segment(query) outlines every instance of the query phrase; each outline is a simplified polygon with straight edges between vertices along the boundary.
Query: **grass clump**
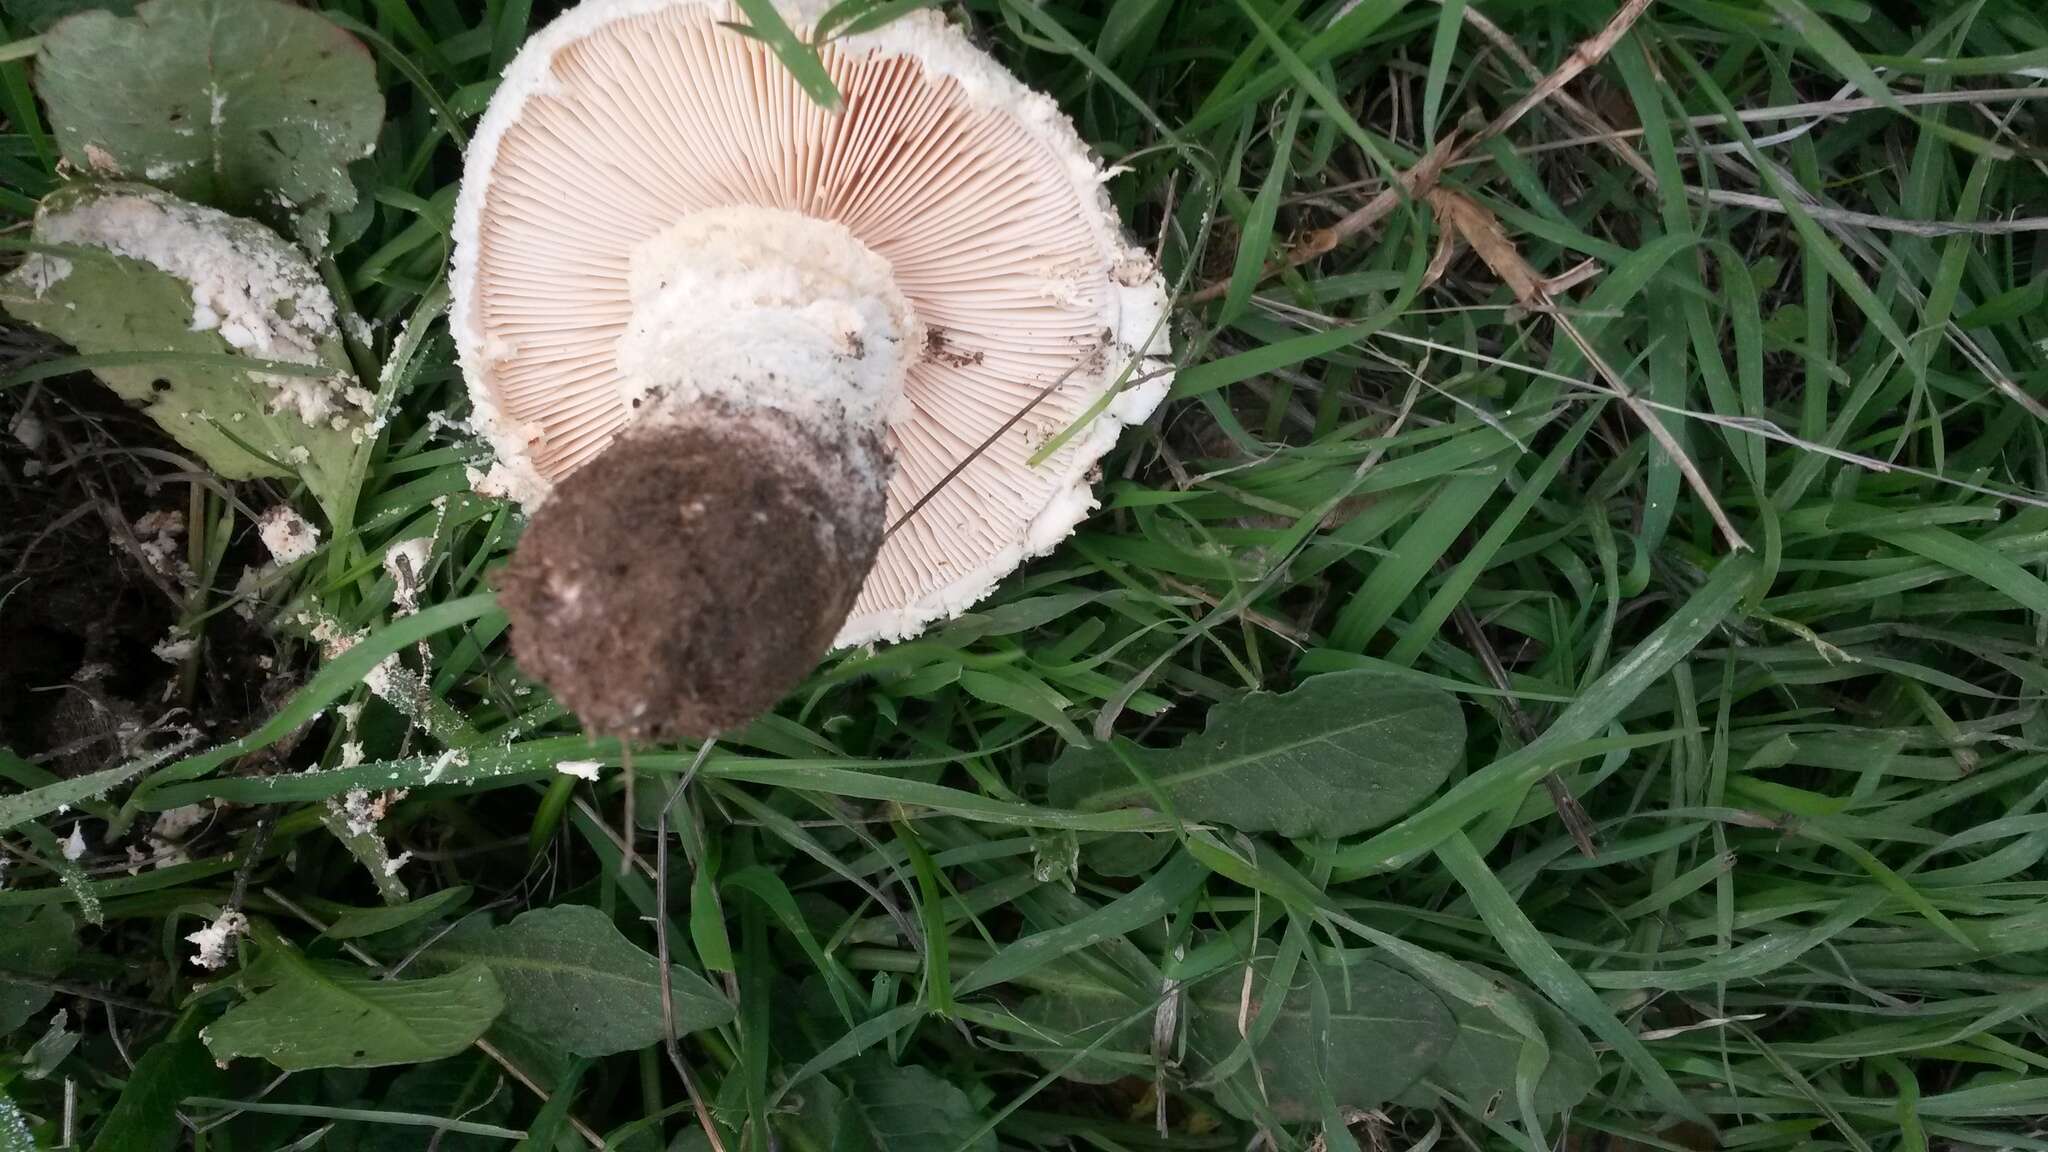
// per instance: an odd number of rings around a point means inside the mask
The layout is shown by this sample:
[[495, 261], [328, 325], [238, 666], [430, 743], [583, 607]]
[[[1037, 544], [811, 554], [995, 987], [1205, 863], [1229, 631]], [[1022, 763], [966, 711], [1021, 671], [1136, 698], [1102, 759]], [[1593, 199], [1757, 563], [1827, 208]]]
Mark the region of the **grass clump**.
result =
[[[324, 234], [295, 235], [324, 279], [377, 425], [308, 499], [291, 465], [227, 484], [78, 375], [132, 367], [119, 348], [6, 334], [0, 670], [4, 685], [0, 1025], [9, 1029], [0, 1148], [1094, 1148], [2048, 1148], [2048, 727], [2041, 710], [2048, 545], [2041, 114], [2048, 27], [2026, 4], [1694, 3], [974, 3], [953, 11], [1128, 173], [1109, 189], [1178, 287], [1174, 399], [1107, 464], [1100, 515], [984, 605], [913, 643], [835, 655], [774, 715], [705, 747], [592, 740], [512, 666], [488, 581], [523, 525], [472, 485], [485, 453], [457, 422], [464, 390], [441, 321], [454, 174], [495, 75], [546, 10], [336, 2], [318, 11], [371, 50], [385, 119]], [[61, 176], [29, 45], [0, 52], [0, 210], [23, 222]], [[327, 517], [313, 556], [266, 567], [251, 524], [283, 501]], [[7, 5], [14, 36], [44, 28], [45, 6]], [[229, 350], [190, 349], [178, 370], [218, 372]]]

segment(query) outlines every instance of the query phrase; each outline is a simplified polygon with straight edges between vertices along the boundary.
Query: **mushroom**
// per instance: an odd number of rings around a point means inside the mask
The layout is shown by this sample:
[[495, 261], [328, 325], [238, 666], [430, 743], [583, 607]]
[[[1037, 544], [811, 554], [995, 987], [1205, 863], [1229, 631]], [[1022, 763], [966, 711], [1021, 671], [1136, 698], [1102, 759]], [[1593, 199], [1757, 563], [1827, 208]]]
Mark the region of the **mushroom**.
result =
[[[1143, 420], [1167, 393], [1164, 286], [1149, 259], [1125, 243], [1099, 167], [1065, 116], [928, 10], [820, 47], [844, 102], [834, 111], [813, 103], [764, 42], [730, 26], [737, 13], [709, 0], [587, 0], [536, 34], [509, 68], [469, 149], [455, 223], [452, 323], [478, 426], [498, 455], [489, 480], [533, 513], [523, 541], [498, 579], [516, 658], [596, 731], [658, 740], [730, 730], [774, 705], [832, 648], [905, 638], [979, 600], [1026, 558], [1048, 552], [1092, 510], [1095, 466], [1125, 426]], [[806, 27], [816, 11], [786, 7], [792, 25]]]

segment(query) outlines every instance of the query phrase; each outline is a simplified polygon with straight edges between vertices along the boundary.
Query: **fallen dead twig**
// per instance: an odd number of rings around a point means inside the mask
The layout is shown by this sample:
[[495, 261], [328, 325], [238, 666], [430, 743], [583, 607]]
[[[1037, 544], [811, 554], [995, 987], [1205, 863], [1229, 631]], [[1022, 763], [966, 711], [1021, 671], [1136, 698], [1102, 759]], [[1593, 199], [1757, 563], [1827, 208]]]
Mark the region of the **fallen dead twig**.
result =
[[[1586, 131], [1601, 142], [1654, 189], [1658, 183], [1653, 167], [1643, 156], [1625, 143], [1623, 134], [1616, 131], [1595, 111], [1570, 93], [1560, 89], [1555, 92], [1556, 103]], [[1529, 77], [1540, 82], [1543, 74], [1535, 62], [1524, 53], [1514, 39], [1475, 8], [1468, 5], [1463, 12], [1464, 21], [1476, 30]]]
[[1428, 202], [1444, 234], [1460, 237], [1511, 290], [1517, 301], [1531, 311], [1546, 314], [1654, 438], [1698, 496], [1733, 551], [1744, 551], [1750, 547], [1717, 501], [1710, 486], [1661, 419], [1643, 404], [1569, 317], [1557, 307], [1548, 283], [1526, 262], [1492, 213], [1466, 195], [1441, 187], [1430, 194]]
[[[1815, 203], [1801, 205], [1802, 210], [1815, 219], [1876, 230], [1902, 233], [1925, 238], [1936, 238], [1960, 235], [2003, 235], [2048, 231], [2048, 217], [2030, 217], [1984, 221], [1928, 221], [1900, 219], [1859, 212]], [[1707, 203], [1785, 214], [1790, 210], [1777, 197], [1727, 190], [1686, 186], [1688, 195]]]

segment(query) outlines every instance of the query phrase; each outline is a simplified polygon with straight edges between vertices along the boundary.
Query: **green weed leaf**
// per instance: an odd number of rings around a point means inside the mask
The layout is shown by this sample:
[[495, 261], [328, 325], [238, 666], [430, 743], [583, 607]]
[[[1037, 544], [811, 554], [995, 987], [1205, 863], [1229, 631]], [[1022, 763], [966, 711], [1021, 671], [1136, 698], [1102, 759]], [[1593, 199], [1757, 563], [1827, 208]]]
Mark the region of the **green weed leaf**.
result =
[[100, 1125], [91, 1152], [167, 1152], [176, 1147], [183, 1130], [175, 1109], [188, 1096], [216, 1094], [225, 1078], [199, 1040], [181, 1031], [190, 1025], [180, 1023], [181, 1035], [155, 1044], [140, 1055], [107, 1119]]
[[[1460, 707], [1449, 694], [1359, 670], [1316, 677], [1288, 694], [1255, 693], [1211, 711], [1206, 730], [1170, 750], [1145, 749], [1122, 741], [1115, 748], [1067, 752], [1050, 769], [1051, 800], [1057, 806], [1089, 810], [1152, 805], [1155, 787], [1181, 819], [1291, 836], [1340, 837], [1395, 820], [1436, 790], [1463, 752], [1464, 726]], [[1146, 778], [1135, 778], [1126, 760]]]
[[105, 10], [121, 15], [132, 13], [135, 0], [0, 0], [0, 8], [17, 31], [43, 33], [65, 18], [80, 12], [92, 10]]
[[182, 196], [241, 213], [261, 209], [348, 211], [357, 198], [345, 165], [370, 154], [385, 111], [370, 54], [357, 40], [312, 11], [274, 0], [148, 0], [131, 19], [95, 10], [63, 21], [46, 36], [38, 58], [38, 81], [63, 155], [80, 170], [103, 178], [150, 181]]
[[815, 103], [830, 111], [839, 110], [842, 98], [817, 49], [803, 39], [788, 23], [772, 0], [737, 0], [737, 5], [747, 19], [747, 23], [727, 25], [767, 44], [784, 66]]
[[372, 935], [401, 927], [429, 917], [445, 909], [460, 908], [472, 891], [468, 886], [457, 886], [441, 890], [397, 906], [350, 909], [336, 916], [324, 935], [331, 939], [349, 939]]
[[[0, 970], [29, 977], [54, 978], [63, 972], [77, 952], [76, 924], [70, 914], [57, 906], [24, 911], [11, 909], [0, 913]], [[15, 1030], [49, 1003], [53, 994], [49, 988], [30, 983], [0, 980], [0, 1036]]]
[[36, 252], [0, 282], [0, 308], [73, 345], [89, 360], [103, 354], [168, 353], [161, 362], [122, 360], [95, 366], [94, 373], [125, 400], [143, 407], [162, 428], [224, 478], [300, 475], [324, 507], [340, 507], [356, 437], [364, 436], [365, 414], [336, 329], [332, 299], [304, 254], [265, 227], [139, 185], [69, 186], [47, 197], [36, 217], [35, 240], [64, 248]]
[[963, 1091], [924, 1067], [892, 1065], [883, 1053], [871, 1053], [852, 1063], [832, 1152], [994, 1152], [998, 1145], [992, 1130], [975, 1133], [984, 1127], [983, 1118]]
[[[1481, 1107], [1498, 1098], [1502, 1110], [1511, 1111], [1515, 1090], [1516, 1065], [1525, 1040], [1486, 1008], [1454, 1002], [1449, 1004], [1457, 1025], [1453, 1043], [1427, 1078]], [[1535, 1087], [1535, 1107], [1540, 1117], [1553, 1116], [1577, 1106], [1601, 1076], [1597, 1058], [1581, 1030], [1558, 1008], [1529, 989], [1502, 979], [1534, 1013], [1549, 1051], [1548, 1061]], [[1421, 1107], [1431, 1106], [1426, 1096], [1411, 1092], [1412, 1102]]]
[[[656, 958], [629, 941], [603, 912], [585, 905], [566, 905], [530, 911], [496, 929], [458, 929], [428, 954], [443, 963], [488, 965], [505, 991], [507, 1022], [579, 1055], [595, 1057], [643, 1048], [662, 1039], [659, 972]], [[680, 966], [671, 966], [671, 985], [679, 1034], [718, 1026], [733, 1018], [733, 1006], [702, 977]]]
[[[476, 1052], [467, 1052], [451, 1058], [415, 1066], [397, 1075], [377, 1100], [377, 1110], [465, 1120], [474, 1123], [503, 1125], [511, 1118], [513, 1098], [502, 1086], [503, 1071]], [[338, 1125], [322, 1146], [330, 1152], [417, 1152], [429, 1137], [421, 1128], [387, 1123], [362, 1122]], [[503, 1140], [468, 1133], [442, 1132], [431, 1146], [439, 1152], [506, 1152]]]
[[478, 963], [429, 979], [379, 980], [355, 970], [272, 950], [271, 987], [231, 1009], [200, 1034], [208, 1049], [218, 1061], [240, 1056], [260, 1057], [287, 1071], [335, 1067], [371, 1067], [436, 1060], [461, 1052], [477, 1039], [504, 1008], [504, 999], [490, 970]]
[[[1237, 1061], [1219, 1087], [1219, 1098], [1234, 1110], [1253, 1115], [1257, 1100], [1279, 1120], [1292, 1123], [1318, 1118], [1325, 1090], [1338, 1108], [1372, 1108], [1393, 1098], [1435, 1065], [1451, 1048], [1457, 1023], [1439, 998], [1415, 979], [1355, 952], [1341, 964], [1304, 961], [1296, 966], [1288, 989], [1271, 988], [1272, 956], [1263, 955], [1254, 963], [1253, 1005], [1256, 1072], [1246, 1063]], [[1191, 1026], [1191, 1047], [1213, 1074], [1243, 1043], [1238, 1028], [1243, 986], [1235, 975], [1203, 981], [1192, 997], [1196, 1010]], [[1316, 1007], [1318, 996], [1327, 997], [1327, 1019]]]

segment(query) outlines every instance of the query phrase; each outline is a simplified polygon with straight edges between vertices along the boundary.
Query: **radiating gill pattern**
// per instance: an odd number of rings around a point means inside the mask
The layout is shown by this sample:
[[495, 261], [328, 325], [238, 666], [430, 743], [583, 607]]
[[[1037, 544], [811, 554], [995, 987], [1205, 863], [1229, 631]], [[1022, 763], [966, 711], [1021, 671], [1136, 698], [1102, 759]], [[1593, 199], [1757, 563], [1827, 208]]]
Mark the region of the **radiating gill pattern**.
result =
[[1031, 454], [1095, 403], [1123, 365], [1116, 355], [1095, 355], [1119, 304], [1107, 271], [1123, 253], [1104, 227], [1096, 189], [1076, 180], [1069, 158], [998, 102], [973, 99], [960, 82], [911, 56], [827, 46], [821, 54], [845, 101], [837, 114], [812, 102], [764, 43], [719, 26], [734, 15], [708, 5], [679, 3], [620, 16], [555, 49], [541, 81], [500, 138], [475, 237], [474, 322], [482, 337], [481, 371], [500, 418], [521, 430], [540, 478], [553, 480], [594, 457], [629, 419], [613, 350], [630, 317], [627, 271], [635, 247], [691, 212], [743, 203], [779, 208], [837, 221], [887, 261], [931, 338], [907, 379], [908, 417], [890, 430], [898, 468], [888, 496], [892, 524], [1061, 374], [1085, 364], [941, 489], [887, 541], [852, 616], [886, 637], [922, 622], [886, 618], [967, 578], [983, 587], [1018, 559], [1034, 518], [1068, 492], [1103, 445], [1075, 441], [1034, 469]]

